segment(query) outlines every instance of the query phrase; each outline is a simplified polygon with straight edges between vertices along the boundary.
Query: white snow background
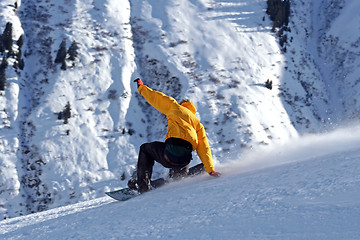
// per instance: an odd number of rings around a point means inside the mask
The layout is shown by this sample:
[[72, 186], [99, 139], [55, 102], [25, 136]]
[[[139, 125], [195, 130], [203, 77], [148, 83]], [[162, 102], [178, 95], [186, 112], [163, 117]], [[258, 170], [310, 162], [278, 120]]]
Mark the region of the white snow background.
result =
[[[0, 92], [0, 214], [0, 239], [360, 239], [360, 134], [359, 123], [360, 101], [360, 20], [358, 0], [291, 1], [291, 13], [286, 50], [279, 46], [279, 40], [266, 13], [266, 0], [66, 0], [1, 0], [0, 5], [0, 34], [8, 21], [12, 22], [14, 42], [24, 33], [23, 59], [26, 67], [22, 70], [13, 68], [14, 58], [8, 58], [6, 90]], [[166, 119], [143, 102], [132, 80], [140, 76], [150, 87], [179, 99], [187, 97], [193, 100], [198, 110], [198, 116], [206, 127], [217, 170], [223, 173], [221, 179], [204, 175], [173, 183], [125, 202], [117, 202], [105, 196], [104, 192], [125, 186], [136, 164], [138, 150], [143, 141], [163, 141], [166, 131]], [[69, 47], [74, 40], [79, 44], [79, 54], [75, 61], [66, 60], [66, 72], [53, 62], [63, 39]], [[56, 118], [68, 101], [71, 105], [71, 117], [68, 124]], [[154, 178], [163, 176], [168, 172], [155, 164]], [[273, 90], [265, 89], [264, 81], [273, 80]], [[194, 155], [193, 165], [201, 161]], [[12, 50], [19, 51], [15, 43]]]

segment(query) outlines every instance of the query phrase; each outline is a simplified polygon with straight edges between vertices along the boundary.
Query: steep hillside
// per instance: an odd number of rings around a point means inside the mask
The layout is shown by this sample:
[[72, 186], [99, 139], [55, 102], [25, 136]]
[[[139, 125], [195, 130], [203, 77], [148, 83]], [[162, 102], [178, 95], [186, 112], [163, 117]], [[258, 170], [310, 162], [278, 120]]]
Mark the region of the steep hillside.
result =
[[[8, 201], [18, 197], [20, 186], [19, 176], [22, 169], [17, 167], [18, 160], [17, 153], [19, 146], [19, 130], [17, 122], [19, 111], [19, 98], [20, 87], [19, 83], [20, 71], [13, 67], [15, 60], [13, 53], [19, 53], [19, 44], [13, 44], [23, 33], [17, 13], [19, 6], [15, 6], [13, 1], [0, 1], [0, 23], [1, 29], [0, 36], [0, 59], [1, 57], [0, 76], [1, 87], [0, 94], [0, 202], [2, 218], [8, 216], [7, 212], [10, 207], [6, 206]], [[6, 26], [11, 26], [11, 30], [6, 31]], [[4, 47], [4, 39], [8, 44]], [[19, 214], [9, 214], [15, 216]]]
[[[178, 100], [187, 97], [193, 100], [198, 110], [198, 116], [205, 125], [217, 166], [240, 157], [247, 151], [290, 139], [307, 133], [323, 131], [332, 126], [359, 118], [359, 104], [357, 98], [359, 90], [359, 40], [350, 27], [340, 30], [353, 14], [355, 19], [349, 23], [358, 30], [358, 15], [352, 11], [359, 5], [356, 0], [321, 1], [317, 3], [298, 2], [292, 3], [290, 20], [287, 32], [286, 52], [279, 44], [277, 33], [272, 31], [272, 23], [266, 13], [267, 1], [203, 0], [142, 0], [138, 1], [116, 0], [61, 0], [57, 1], [41, 0], [3, 0], [0, 4], [0, 33], [5, 37], [7, 23], [12, 23], [12, 47], [1, 51], [2, 68], [7, 82], [0, 92], [0, 205], [2, 218], [26, 214], [102, 196], [105, 190], [126, 185], [135, 165], [139, 146], [146, 141], [163, 140], [166, 132], [166, 118], [146, 104], [131, 81], [140, 76], [151, 88], [165, 92]], [[156, 164], [154, 177], [166, 174], [164, 169]], [[265, 86], [266, 80], [272, 81], [272, 90]], [[195, 156], [194, 164], [201, 161]]]
[[335, 1], [318, 1], [314, 2], [304, 1], [291, 2], [291, 9], [292, 13], [289, 25], [289, 31], [285, 34], [287, 38], [286, 67], [283, 75], [283, 100], [294, 125], [299, 132], [317, 131], [335, 127], [349, 122], [358, 121], [360, 105], [357, 98], [360, 88], [359, 74], [360, 58], [360, 39], [358, 34], [360, 27], [359, 15], [353, 13], [360, 3], [353, 0], [337, 0]]

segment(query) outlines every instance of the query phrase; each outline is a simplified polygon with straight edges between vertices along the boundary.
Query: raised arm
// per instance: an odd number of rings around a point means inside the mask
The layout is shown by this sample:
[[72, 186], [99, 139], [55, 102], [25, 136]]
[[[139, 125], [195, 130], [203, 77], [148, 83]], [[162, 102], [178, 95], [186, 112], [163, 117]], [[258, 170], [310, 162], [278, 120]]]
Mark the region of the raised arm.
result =
[[161, 92], [153, 90], [145, 85], [140, 85], [138, 88], [139, 93], [146, 99], [146, 101], [156, 109], [162, 113], [166, 115], [170, 109], [172, 104], [177, 104], [177, 101], [173, 98], [168, 96]]

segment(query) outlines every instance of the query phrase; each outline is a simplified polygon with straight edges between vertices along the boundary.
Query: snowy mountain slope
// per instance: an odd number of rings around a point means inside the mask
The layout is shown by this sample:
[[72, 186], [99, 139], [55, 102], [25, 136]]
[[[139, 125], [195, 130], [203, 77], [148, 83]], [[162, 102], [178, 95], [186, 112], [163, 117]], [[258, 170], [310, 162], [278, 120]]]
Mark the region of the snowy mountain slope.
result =
[[[0, 205], [2, 205], [18, 193], [20, 186], [20, 182], [18, 176], [20, 169], [17, 168], [17, 156], [16, 154], [19, 147], [19, 142], [18, 135], [19, 131], [16, 120], [18, 116], [19, 92], [18, 75], [12, 67], [5, 70], [7, 81], [7, 92], [0, 91], [0, 169]], [[19, 38], [23, 32], [20, 26], [21, 24], [16, 14], [13, 1], [0, 1], [0, 17], [1, 29], [4, 30], [3, 28], [7, 22], [11, 22], [13, 27], [12, 36], [15, 40]], [[9, 50], [1, 54], [1, 62], [3, 62], [4, 57]], [[1, 207], [1, 212], [3, 212], [3, 207]], [[2, 30], [0, 34], [4, 34]], [[10, 60], [14, 60], [11, 57]]]
[[[25, 65], [21, 71], [11, 67], [17, 61], [9, 57], [10, 66], [6, 70], [7, 82], [5, 91], [0, 91], [0, 179], [0, 206], [3, 219], [100, 197], [107, 189], [125, 186], [136, 162], [138, 148], [145, 141], [163, 140], [166, 130], [164, 117], [146, 104], [131, 81], [140, 75], [150, 87], [164, 92], [179, 100], [184, 97], [192, 98], [198, 109], [198, 116], [205, 125], [217, 165], [237, 159], [250, 149], [256, 149], [312, 132], [324, 131], [331, 125], [341, 125], [338, 98], [342, 99], [347, 108], [342, 120], [356, 120], [358, 109], [357, 99], [358, 83], [356, 79], [358, 46], [349, 28], [344, 36], [338, 31], [358, 1], [330, 1], [344, 8], [334, 7], [331, 12], [320, 11], [328, 1], [322, 1], [315, 6], [306, 2], [293, 3], [287, 52], [282, 52], [267, 16], [265, 0], [250, 1], [156, 0], [127, 1], [106, 0], [18, 1], [16, 5], [11, 1], [1, 1], [1, 30], [9, 20], [13, 22], [13, 38], [17, 39], [24, 32], [22, 55]], [[65, 62], [55, 63], [63, 42], [67, 51], [75, 41], [79, 52], [73, 61], [68, 53]], [[330, 70], [347, 76], [336, 91], [324, 80]], [[336, 49], [338, 58], [326, 49], [326, 39], [338, 37], [344, 45], [332, 43], [331, 49]], [[66, 125], [64, 119], [60, 119], [68, 102], [71, 109], [71, 115]], [[348, 67], [336, 69], [339, 59], [347, 59]], [[154, 178], [167, 172], [156, 164]], [[265, 89], [264, 82], [268, 79], [273, 81], [273, 90]], [[331, 66], [322, 67], [324, 60]], [[306, 33], [313, 26], [310, 37]], [[195, 157], [194, 164], [200, 161]], [[13, 44], [15, 50], [19, 44]]]
[[[360, 28], [359, 18], [358, 14], [351, 17], [350, 16], [357, 7], [359, 7], [359, 3], [355, 1], [348, 1], [329, 2], [325, 2], [319, 5], [320, 10], [318, 14], [318, 18], [314, 21], [320, 22], [318, 32], [318, 53], [324, 65], [323, 72], [327, 72], [324, 78], [331, 94], [333, 102], [335, 106], [333, 110], [335, 120], [340, 121], [344, 119], [358, 119], [359, 108], [360, 109], [358, 100], [352, 96], [359, 96], [360, 86], [359, 70], [360, 62], [359, 58], [360, 54], [360, 38], [357, 33]], [[329, 15], [333, 17], [335, 21], [320, 21], [323, 19], [329, 18]], [[336, 9], [341, 9], [337, 13]], [[344, 90], [344, 86], [348, 90]]]
[[[359, 2], [352, 0], [338, 0], [336, 1], [298, 1], [290, 3], [292, 14], [289, 26], [290, 31], [286, 34], [288, 40], [287, 53], [285, 53], [287, 67], [283, 75], [284, 83], [282, 87], [287, 90], [283, 92], [287, 109], [295, 127], [300, 131], [318, 131], [319, 129], [337, 126], [350, 121], [357, 121], [359, 117], [359, 104], [356, 96], [359, 96], [359, 85], [358, 74], [360, 54], [359, 43], [359, 18], [358, 14], [353, 15], [353, 10], [359, 7]], [[300, 86], [294, 88], [296, 84]], [[304, 125], [308, 129], [303, 129]]]
[[[40, 186], [34, 188], [30, 186], [27, 195], [33, 196], [32, 191], [40, 192], [41, 196], [35, 196], [38, 206], [29, 206], [32, 212], [49, 204], [61, 201], [65, 193], [67, 202], [98, 195], [98, 186], [88, 186], [88, 183], [93, 183], [115, 179], [114, 174], [119, 178], [134, 160], [135, 150], [130, 144], [128, 127], [126, 121], [130, 100], [130, 85], [131, 75], [134, 70], [133, 55], [130, 39], [129, 17], [128, 6], [113, 6], [114, 3], [95, 5], [79, 2], [74, 9], [72, 3], [66, 3], [65, 7], [55, 6], [51, 10], [56, 11], [58, 7], [64, 14], [65, 20], [58, 17], [58, 11], [49, 15], [55, 20], [47, 20], [54, 22], [58, 21], [60, 26], [65, 21], [72, 21], [70, 25], [66, 25], [62, 28], [53, 29], [52, 37], [59, 41], [53, 43], [54, 47], [58, 46], [63, 39], [77, 41], [82, 50], [79, 57], [67, 71], [59, 71], [59, 65], [53, 66], [54, 72], [49, 79], [59, 79], [44, 86], [46, 94], [40, 98], [43, 103], [38, 107], [26, 119], [33, 125], [32, 138], [26, 137], [29, 145], [25, 159], [30, 154], [39, 155], [40, 161], [32, 175], [25, 178], [34, 178], [41, 182]], [[69, 125], [57, 120], [57, 114], [63, 110], [68, 101], [71, 105], [71, 113], [73, 117], [69, 121]], [[120, 156], [125, 149], [127, 160]], [[43, 66], [39, 65], [39, 72]], [[107, 18], [102, 18], [105, 13]], [[99, 189], [103, 194], [103, 188]]]
[[[28, 34], [25, 43], [27, 49], [24, 70], [21, 80], [22, 92], [19, 105], [22, 111], [16, 123], [20, 126], [19, 133], [20, 149], [12, 162], [17, 164], [18, 174], [14, 174], [18, 179], [16, 183], [6, 182], [5, 187], [13, 190], [1, 202], [6, 203], [10, 199], [8, 208], [9, 212], [5, 216], [41, 210], [49, 204], [59, 201], [63, 196], [55, 197], [59, 192], [66, 195], [66, 199], [62, 200], [60, 205], [71, 200], [77, 201], [83, 192], [91, 194], [97, 187], [85, 190], [74, 190], [74, 186], [84, 188], [84, 184], [101, 180], [114, 179], [114, 173], [119, 177], [129, 165], [133, 164], [134, 157], [117, 162], [119, 154], [128, 146], [130, 157], [135, 155], [134, 147], [129, 144], [129, 136], [125, 121], [130, 99], [130, 81], [134, 66], [132, 59], [131, 37], [126, 6], [120, 9], [111, 3], [99, 9], [94, 6], [80, 3], [73, 9], [73, 3], [69, 2], [52, 4], [28, 1], [22, 5], [23, 27]], [[82, 50], [80, 57], [73, 62], [67, 60], [68, 71], [60, 71], [59, 65], [53, 63], [57, 48], [64, 39], [70, 42], [76, 39]], [[77, 120], [66, 125], [57, 120], [58, 113], [62, 111], [67, 102], [71, 103], [73, 119]], [[103, 29], [96, 19], [108, 27]], [[107, 18], [102, 18], [103, 11], [107, 13]], [[103, 50], [109, 53], [104, 57]], [[107, 155], [111, 163], [107, 163]], [[113, 172], [108, 171], [110, 165]], [[91, 31], [97, 31], [93, 36]], [[87, 11], [87, 7], [94, 11]]]
[[[241, 165], [234, 163], [222, 167], [224, 175], [220, 178], [215, 179], [205, 175], [196, 177], [166, 186], [125, 202], [114, 202], [111, 198], [105, 197], [21, 217], [0, 221], [0, 232], [5, 239], [97, 239], [101, 238], [116, 239], [240, 239], [358, 239], [360, 235], [359, 174], [360, 166], [358, 162], [360, 155], [360, 129], [356, 127], [323, 135], [305, 137], [268, 151], [254, 161], [254, 155], [244, 158]], [[273, 167], [264, 167], [260, 164], [254, 165], [253, 162], [269, 164]], [[327, 150], [332, 146], [332, 152]]]

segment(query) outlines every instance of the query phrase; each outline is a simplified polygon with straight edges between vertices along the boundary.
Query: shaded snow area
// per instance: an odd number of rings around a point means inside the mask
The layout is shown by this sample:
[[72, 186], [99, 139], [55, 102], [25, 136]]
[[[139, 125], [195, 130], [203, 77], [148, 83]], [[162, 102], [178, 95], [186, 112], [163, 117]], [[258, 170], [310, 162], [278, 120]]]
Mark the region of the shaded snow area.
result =
[[[310, 136], [254, 154], [248, 155], [242, 159], [242, 164], [233, 163], [221, 166], [222, 177], [216, 178], [204, 175], [173, 183], [125, 202], [117, 202], [108, 197], [101, 198], [26, 216], [0, 221], [0, 233], [3, 239], [209, 239], [334, 239], [360, 239], [360, 233], [360, 174], [360, 128], [356, 127], [318, 136]], [[269, 166], [264, 168], [262, 162]]]

